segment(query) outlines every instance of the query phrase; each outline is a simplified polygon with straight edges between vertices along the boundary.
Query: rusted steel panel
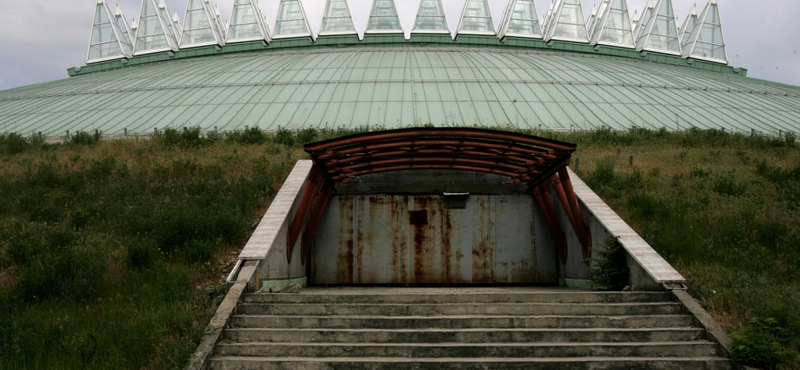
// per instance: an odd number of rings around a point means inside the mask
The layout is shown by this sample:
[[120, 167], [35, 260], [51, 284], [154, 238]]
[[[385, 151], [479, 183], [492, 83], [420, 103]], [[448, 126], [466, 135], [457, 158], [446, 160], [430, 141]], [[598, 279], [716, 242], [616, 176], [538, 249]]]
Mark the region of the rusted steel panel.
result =
[[[536, 258], [534, 201], [531, 195], [494, 195], [470, 196], [464, 209], [447, 209], [443, 196], [419, 195], [338, 195], [332, 200], [315, 239], [312, 254], [312, 282], [320, 284], [432, 284], [475, 283], [540, 283]], [[551, 277], [554, 269], [548, 266], [546, 276]], [[555, 259], [541, 262], [553, 266]]]

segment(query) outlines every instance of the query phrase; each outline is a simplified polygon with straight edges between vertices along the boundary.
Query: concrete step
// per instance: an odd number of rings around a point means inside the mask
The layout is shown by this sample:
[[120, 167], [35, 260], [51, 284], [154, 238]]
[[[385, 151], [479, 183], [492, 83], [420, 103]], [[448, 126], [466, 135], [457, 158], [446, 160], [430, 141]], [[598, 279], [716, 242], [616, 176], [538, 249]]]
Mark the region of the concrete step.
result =
[[508, 303], [496, 304], [486, 303], [458, 304], [445, 303], [439, 304], [282, 304], [248, 303], [240, 304], [237, 308], [237, 314], [244, 315], [374, 315], [387, 316], [431, 316], [454, 315], [550, 315], [595, 316], [626, 315], [674, 315], [683, 313], [681, 303], [671, 303], [634, 303], [590, 304]]
[[693, 325], [693, 318], [688, 315], [651, 315], [629, 316], [489, 316], [471, 315], [449, 316], [314, 316], [239, 315], [231, 317], [231, 326], [239, 328], [313, 328], [388, 329], [457, 328], [625, 328], [652, 328], [689, 327]]
[[299, 294], [248, 294], [243, 298], [245, 303], [409, 303], [562, 303], [635, 303], [674, 302], [674, 296], [668, 292], [594, 292], [551, 290], [532, 290], [490, 291], [486, 292], [468, 289], [451, 291], [416, 289], [410, 290], [406, 293], [397, 293], [397, 290], [366, 290], [362, 295], [349, 290], [338, 293], [334, 290], [323, 289], [304, 291]]
[[314, 342], [337, 343], [486, 343], [509, 342], [660, 342], [705, 340], [705, 331], [695, 328], [602, 329], [597, 328], [585, 329], [415, 329], [281, 329], [249, 328], [234, 328], [226, 330], [223, 334], [223, 339], [238, 342]]
[[616, 357], [711, 357], [716, 355], [717, 349], [715, 343], [704, 341], [687, 342], [611, 343], [487, 343], [483, 344], [467, 343], [300, 343], [270, 343], [260, 342], [240, 343], [225, 341], [219, 344], [215, 353], [220, 356], [309, 357], [384, 357], [425, 358], [448, 357], [453, 358], [488, 357], [511, 358]]
[[418, 369], [422, 370], [449, 369], [470, 370], [474, 369], [527, 370], [531, 369], [556, 370], [568, 369], [573, 370], [604, 370], [608, 369], [649, 370], [731, 370], [732, 366], [729, 360], [716, 357], [670, 358], [654, 358], [650, 357], [634, 358], [616, 358], [594, 357], [566, 358], [400, 358], [326, 358], [322, 357], [308, 358], [256, 357], [217, 357], [212, 360], [211, 370], [323, 370], [354, 369], [375, 370]]

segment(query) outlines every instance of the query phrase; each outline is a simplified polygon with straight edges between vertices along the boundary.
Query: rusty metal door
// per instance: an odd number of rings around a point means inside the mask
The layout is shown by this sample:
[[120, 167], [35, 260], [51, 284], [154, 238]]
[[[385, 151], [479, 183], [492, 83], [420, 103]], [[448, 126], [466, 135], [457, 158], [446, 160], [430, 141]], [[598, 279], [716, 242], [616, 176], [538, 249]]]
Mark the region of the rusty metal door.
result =
[[[470, 196], [461, 209], [448, 208], [443, 196], [395, 195], [342, 195], [334, 198], [316, 235], [312, 252], [311, 281], [317, 284], [470, 284], [531, 283], [543, 282], [541, 271], [552, 268], [537, 269], [537, 258], [535, 243], [534, 200], [529, 195], [494, 195]], [[538, 263], [548, 265], [555, 263], [549, 260]]]

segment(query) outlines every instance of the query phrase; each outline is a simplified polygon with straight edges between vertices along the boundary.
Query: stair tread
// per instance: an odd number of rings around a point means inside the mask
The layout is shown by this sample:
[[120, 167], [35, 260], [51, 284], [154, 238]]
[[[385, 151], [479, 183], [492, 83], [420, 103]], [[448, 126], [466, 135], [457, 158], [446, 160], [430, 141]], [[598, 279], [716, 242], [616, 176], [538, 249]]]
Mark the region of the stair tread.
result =
[[316, 362], [320, 363], [353, 362], [387, 362], [410, 363], [428, 362], [433, 363], [451, 363], [455, 362], [474, 363], [531, 362], [598, 362], [661, 361], [677, 362], [682, 361], [688, 362], [705, 361], [730, 361], [729, 359], [718, 357], [569, 357], [535, 358], [479, 357], [474, 358], [456, 357], [419, 358], [397, 357], [261, 357], [239, 356], [219, 356], [212, 359], [219, 361], [232, 360], [262, 362]]
[[317, 342], [235, 342], [226, 340], [219, 343], [219, 345], [234, 346], [248, 346], [252, 345], [299, 347], [325, 347], [329, 346], [344, 347], [580, 347], [603, 346], [615, 347], [638, 346], [650, 346], [654, 347], [663, 346], [698, 345], [715, 345], [710, 341], [701, 340], [693, 341], [681, 341], [667, 342], [663, 341], [653, 342], [574, 342], [570, 343], [566, 342], [509, 342], [487, 343], [401, 343], [339, 343]]
[[230, 331], [270, 331], [274, 332], [281, 331], [314, 332], [322, 331], [343, 332], [416, 332], [420, 333], [433, 332], [487, 332], [491, 331], [514, 332], [620, 332], [641, 332], [664, 331], [700, 331], [700, 328], [692, 327], [667, 327], [665, 328], [426, 328], [394, 329], [370, 328], [230, 328], [225, 330]]
[[425, 319], [495, 319], [518, 318], [573, 318], [580, 319], [603, 318], [615, 319], [632, 318], [682, 318], [691, 317], [691, 315], [676, 314], [624, 315], [524, 315], [433, 315], [429, 316], [425, 315], [410, 315], [406, 316], [390, 315], [284, 315], [241, 314], [231, 316], [234, 318], [243, 318], [247, 317], [258, 318], [300, 318], [323, 319], [385, 319], [402, 320]]

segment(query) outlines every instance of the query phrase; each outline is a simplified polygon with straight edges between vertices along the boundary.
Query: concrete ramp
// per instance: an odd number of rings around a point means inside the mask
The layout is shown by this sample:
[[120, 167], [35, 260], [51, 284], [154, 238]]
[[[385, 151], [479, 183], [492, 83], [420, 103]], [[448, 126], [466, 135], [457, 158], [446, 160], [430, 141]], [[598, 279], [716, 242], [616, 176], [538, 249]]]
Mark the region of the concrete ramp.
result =
[[730, 360], [718, 356], [717, 347], [684, 309], [671, 292], [596, 292], [561, 289], [517, 288], [318, 288], [305, 290], [299, 294], [246, 294], [238, 306], [210, 362], [211, 369], [535, 369], [733, 369]]

